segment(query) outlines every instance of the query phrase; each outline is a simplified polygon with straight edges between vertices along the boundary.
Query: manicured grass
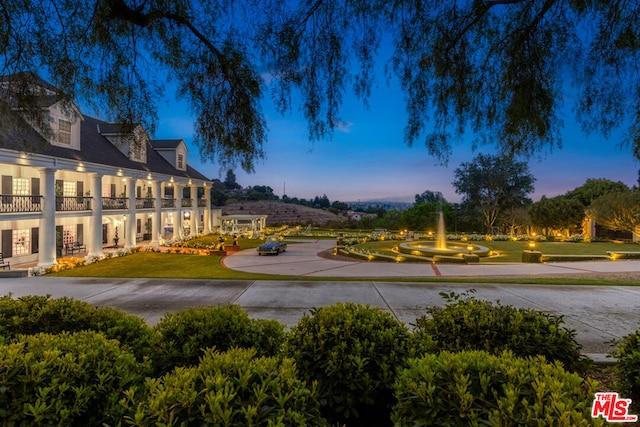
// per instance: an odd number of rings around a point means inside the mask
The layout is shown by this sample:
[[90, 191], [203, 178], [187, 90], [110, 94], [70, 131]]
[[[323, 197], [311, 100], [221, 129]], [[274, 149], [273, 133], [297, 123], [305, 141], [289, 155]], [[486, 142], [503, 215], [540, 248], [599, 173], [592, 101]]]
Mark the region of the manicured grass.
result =
[[[544, 254], [565, 255], [565, 254], [582, 255], [606, 255], [607, 251], [623, 251], [640, 252], [640, 244], [635, 243], [627, 244], [621, 244], [608, 242], [586, 243], [554, 242], [536, 242], [535, 250], [540, 251]], [[493, 250], [499, 252], [501, 256], [486, 258], [481, 258], [481, 262], [521, 262], [522, 258], [522, 251], [529, 250], [528, 242], [522, 241], [513, 242], [511, 241], [494, 241], [490, 242], [471, 242], [471, 243], [488, 247]], [[394, 255], [392, 248], [405, 241], [378, 241], [357, 245], [357, 248], [386, 255]]]
[[148, 252], [143, 252], [109, 259], [89, 265], [49, 274], [52, 276], [65, 277], [155, 278], [190, 279], [244, 279], [265, 280], [282, 277], [277, 276], [239, 272], [225, 268], [221, 263], [222, 256], [206, 256]]

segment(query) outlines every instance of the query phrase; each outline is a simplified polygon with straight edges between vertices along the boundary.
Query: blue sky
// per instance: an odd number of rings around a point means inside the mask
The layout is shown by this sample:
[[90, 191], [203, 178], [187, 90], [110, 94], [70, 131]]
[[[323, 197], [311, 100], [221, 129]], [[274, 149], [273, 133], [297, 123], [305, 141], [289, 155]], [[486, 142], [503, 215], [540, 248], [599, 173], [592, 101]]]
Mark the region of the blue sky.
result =
[[[289, 197], [310, 198], [326, 194], [331, 201], [351, 201], [379, 199], [413, 202], [415, 194], [428, 190], [442, 192], [448, 201], [456, 202], [460, 200], [452, 185], [455, 170], [462, 162], [471, 161], [478, 152], [491, 153], [492, 146], [479, 147], [478, 151], [472, 152], [470, 142], [455, 145], [447, 167], [439, 164], [419, 141], [410, 147], [403, 141], [403, 131], [406, 120], [403, 95], [395, 85], [388, 86], [380, 76], [369, 101], [370, 108], [366, 109], [361, 102], [347, 96], [341, 109], [341, 119], [344, 124], [330, 139], [312, 142], [308, 141], [306, 124], [296, 108], [283, 117], [274, 111], [268, 99], [264, 103], [269, 131], [268, 141], [264, 148], [266, 159], [256, 162], [254, 174], [247, 174], [239, 168], [235, 170], [238, 183], [243, 186], [267, 185], [273, 188], [276, 195], [282, 196], [284, 189]], [[614, 131], [608, 140], [599, 135], [585, 135], [578, 127], [571, 112], [571, 103], [567, 101], [562, 138], [563, 148], [541, 152], [539, 158], [529, 159], [530, 170], [536, 179], [532, 200], [537, 200], [543, 195], [550, 197], [564, 193], [581, 185], [589, 178], [605, 178], [615, 181], [621, 181], [630, 186], [637, 185], [640, 163], [633, 158], [630, 147], [619, 147], [624, 130]], [[160, 121], [155, 138], [183, 138], [190, 146], [189, 163], [209, 177], [224, 179], [225, 173], [217, 164], [202, 164], [196, 147], [192, 146], [193, 125], [187, 107], [179, 102], [159, 104]]]

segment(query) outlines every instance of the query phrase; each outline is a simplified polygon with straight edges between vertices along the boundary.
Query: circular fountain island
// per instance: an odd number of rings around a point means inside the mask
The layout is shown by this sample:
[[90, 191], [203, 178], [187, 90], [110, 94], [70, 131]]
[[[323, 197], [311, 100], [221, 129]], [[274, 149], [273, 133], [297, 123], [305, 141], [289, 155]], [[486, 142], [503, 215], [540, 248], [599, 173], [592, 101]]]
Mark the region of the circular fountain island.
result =
[[398, 245], [398, 251], [402, 253], [407, 254], [432, 258], [435, 257], [462, 257], [468, 255], [474, 255], [478, 257], [485, 257], [490, 256], [491, 250], [487, 247], [466, 242], [447, 242], [446, 239], [443, 214], [441, 210], [439, 214], [438, 229], [435, 241], [418, 241], [406, 242]]

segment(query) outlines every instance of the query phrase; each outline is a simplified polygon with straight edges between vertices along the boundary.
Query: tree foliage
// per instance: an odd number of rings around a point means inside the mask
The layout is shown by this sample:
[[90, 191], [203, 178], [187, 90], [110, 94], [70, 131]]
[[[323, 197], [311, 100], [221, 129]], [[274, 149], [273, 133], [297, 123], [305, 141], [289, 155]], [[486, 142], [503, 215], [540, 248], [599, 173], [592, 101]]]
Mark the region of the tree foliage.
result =
[[401, 215], [401, 227], [410, 230], [425, 232], [431, 231], [435, 234], [438, 229], [439, 212], [442, 208], [445, 224], [452, 226], [455, 217], [455, 213], [452, 208], [448, 203], [432, 202], [423, 202], [416, 204], [410, 208], [403, 211]]
[[585, 215], [585, 209], [578, 198], [566, 196], [557, 196], [552, 198], [548, 198], [543, 195], [538, 202], [533, 203], [529, 210], [529, 214], [533, 225], [545, 229], [547, 234], [554, 229], [578, 230], [580, 227]]
[[566, 193], [566, 197], [578, 200], [585, 208], [589, 207], [593, 201], [604, 195], [615, 192], [624, 192], [629, 190], [628, 186], [620, 181], [616, 182], [602, 178], [598, 179], [590, 178], [583, 185], [572, 190]]
[[[560, 146], [561, 109], [568, 82], [578, 87], [576, 114], [586, 131], [599, 131], [607, 135], [616, 125], [629, 124], [627, 135], [636, 157], [640, 158], [640, 82], [637, 71], [640, 48], [639, 8], [637, 2], [590, 0], [466, 0], [451, 2], [364, 0], [310, 0], [293, 2], [284, 0], [201, 1], [191, 0], [6, 0], [0, 3], [0, 72], [5, 75], [21, 72], [41, 73], [69, 99], [81, 98], [100, 107], [114, 122], [142, 123], [152, 132], [157, 119], [156, 100], [168, 82], [189, 105], [195, 117], [195, 140], [203, 159], [239, 163], [248, 171], [264, 154], [262, 146], [266, 139], [266, 122], [261, 103], [264, 95], [269, 92], [279, 112], [289, 111], [297, 100], [308, 125], [310, 140], [325, 137], [341, 124], [340, 109], [345, 93], [350, 90], [366, 102], [375, 81], [375, 66], [380, 55], [387, 61], [387, 78], [397, 78], [406, 100], [405, 140], [410, 144], [422, 139], [431, 154], [445, 161], [452, 149], [452, 142], [471, 130], [479, 144], [494, 140], [504, 154], [531, 154], [547, 147]], [[35, 120], [42, 114], [27, 85], [14, 84], [21, 113]], [[0, 108], [7, 115], [16, 107], [2, 102]]]
[[463, 195], [463, 204], [469, 207], [478, 209], [482, 214], [487, 232], [491, 231], [492, 227], [502, 211], [506, 209], [525, 205], [531, 202], [527, 195], [533, 191], [535, 179], [530, 173], [527, 163], [521, 161], [517, 161], [511, 157], [480, 154], [470, 162], [463, 162], [454, 172], [455, 178], [453, 183], [456, 193]]
[[441, 192], [427, 190], [422, 193], [415, 195], [415, 204], [426, 203], [446, 203], [446, 200]]
[[595, 200], [588, 209], [589, 213], [595, 218], [596, 222], [614, 231], [625, 231], [636, 235], [640, 235], [640, 190], [636, 189], [632, 190], [612, 192], [604, 195]]

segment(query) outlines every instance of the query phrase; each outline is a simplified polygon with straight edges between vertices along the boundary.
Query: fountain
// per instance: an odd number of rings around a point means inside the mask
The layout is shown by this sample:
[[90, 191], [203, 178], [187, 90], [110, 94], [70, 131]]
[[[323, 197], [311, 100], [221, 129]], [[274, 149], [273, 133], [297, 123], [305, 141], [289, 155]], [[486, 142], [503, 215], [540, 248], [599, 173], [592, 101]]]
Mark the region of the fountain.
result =
[[463, 254], [474, 254], [482, 257], [489, 256], [491, 250], [486, 247], [465, 242], [447, 242], [446, 239], [444, 216], [442, 209], [440, 208], [438, 218], [436, 241], [421, 241], [407, 242], [403, 243], [398, 246], [398, 251], [402, 253], [418, 256], [430, 257], [437, 256], [457, 256], [462, 257]]
[[436, 238], [436, 249], [442, 250], [447, 248], [446, 242], [446, 238], [444, 222], [444, 217], [442, 209], [439, 210], [439, 215], [437, 231]]

